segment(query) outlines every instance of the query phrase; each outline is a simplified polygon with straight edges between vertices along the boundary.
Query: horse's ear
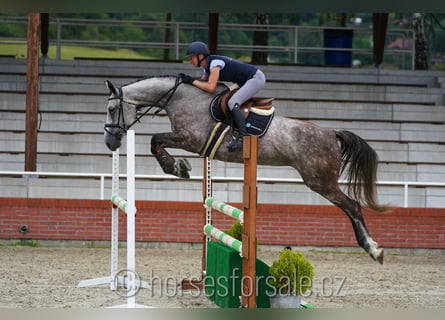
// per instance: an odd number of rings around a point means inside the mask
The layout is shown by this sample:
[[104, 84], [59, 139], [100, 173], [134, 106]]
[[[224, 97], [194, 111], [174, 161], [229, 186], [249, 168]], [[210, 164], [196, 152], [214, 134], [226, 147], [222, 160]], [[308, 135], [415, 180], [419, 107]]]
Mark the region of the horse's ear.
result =
[[110, 94], [118, 95], [118, 91], [114, 85], [108, 80], [105, 81], [107, 87], [110, 92]]

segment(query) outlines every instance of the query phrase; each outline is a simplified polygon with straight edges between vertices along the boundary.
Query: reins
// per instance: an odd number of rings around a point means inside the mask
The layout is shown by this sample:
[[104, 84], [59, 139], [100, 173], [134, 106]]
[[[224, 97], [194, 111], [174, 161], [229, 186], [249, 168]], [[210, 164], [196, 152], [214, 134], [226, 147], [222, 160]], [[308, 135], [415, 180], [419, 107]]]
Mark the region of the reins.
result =
[[[112, 128], [118, 128], [126, 133], [132, 126], [138, 122], [154, 108], [158, 108], [153, 114], [153, 116], [157, 115], [161, 111], [165, 109], [179, 85], [182, 83], [179, 76], [175, 79], [175, 85], [164, 93], [151, 105], [139, 104], [127, 101], [124, 100], [122, 87], [118, 87], [119, 94], [118, 97], [112, 97], [108, 99], [109, 101], [118, 99], [120, 100], [118, 113], [118, 118], [117, 123], [105, 124], [104, 129], [108, 134], [114, 134], [107, 129]], [[125, 123], [123, 108], [123, 102], [134, 106], [138, 109], [143, 108], [147, 108], [143, 113], [139, 114], [131, 124], [127, 125]], [[119, 124], [122, 116], [122, 126]], [[163, 99], [166, 99], [162, 105], [161, 103]]]

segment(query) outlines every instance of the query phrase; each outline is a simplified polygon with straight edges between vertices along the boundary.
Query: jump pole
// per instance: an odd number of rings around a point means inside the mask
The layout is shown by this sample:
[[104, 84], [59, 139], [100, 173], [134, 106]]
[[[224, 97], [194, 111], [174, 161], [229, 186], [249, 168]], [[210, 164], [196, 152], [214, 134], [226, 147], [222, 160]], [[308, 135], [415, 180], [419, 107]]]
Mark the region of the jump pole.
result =
[[208, 224], [204, 226], [204, 234], [211, 236], [216, 239], [222, 242], [229, 247], [232, 248], [237, 251], [241, 254], [242, 252], [242, 242], [236, 239], [217, 228], [209, 224]]
[[[203, 161], [203, 175], [202, 192], [205, 211], [203, 217], [204, 233], [202, 243], [203, 248], [202, 255], [202, 276], [204, 279], [206, 272], [206, 261], [207, 245], [211, 235], [224, 242], [229, 246], [239, 251], [243, 259], [242, 290], [241, 307], [246, 308], [256, 308], [256, 220], [257, 198], [257, 169], [258, 147], [258, 136], [244, 136], [243, 141], [244, 180], [243, 189], [243, 202], [244, 212], [221, 202], [216, 201], [212, 198], [211, 203], [207, 203], [208, 199], [212, 197], [211, 162], [206, 156]], [[211, 212], [213, 208], [217, 210], [223, 209], [221, 212], [235, 218], [244, 223], [242, 241], [240, 246], [229, 236], [211, 225], [212, 221]], [[203, 279], [197, 281], [186, 279], [181, 284], [182, 289], [195, 289], [203, 287]], [[235, 209], [241, 211], [234, 213]], [[231, 243], [236, 243], [233, 247]], [[225, 209], [221, 207], [226, 205]]]
[[[257, 195], [257, 168], [258, 146], [258, 137], [254, 136], [244, 137], [243, 144], [244, 175], [243, 194], [243, 211], [210, 197], [206, 198], [204, 202], [207, 210], [214, 209], [231, 217], [243, 222], [243, 229], [242, 242], [228, 235], [215, 227], [211, 225], [211, 215], [206, 213], [206, 223], [204, 226], [204, 233], [207, 237], [211, 236], [219, 240], [228, 246], [240, 252], [242, 259], [242, 269], [243, 267], [241, 286], [241, 308], [256, 308], [256, 221]], [[205, 258], [205, 251], [203, 255]]]
[[205, 201], [205, 207], [208, 208], [212, 208], [233, 218], [237, 220], [242, 224], [244, 223], [244, 211], [234, 207], [230, 205], [223, 202], [219, 201], [212, 197], [208, 197]]

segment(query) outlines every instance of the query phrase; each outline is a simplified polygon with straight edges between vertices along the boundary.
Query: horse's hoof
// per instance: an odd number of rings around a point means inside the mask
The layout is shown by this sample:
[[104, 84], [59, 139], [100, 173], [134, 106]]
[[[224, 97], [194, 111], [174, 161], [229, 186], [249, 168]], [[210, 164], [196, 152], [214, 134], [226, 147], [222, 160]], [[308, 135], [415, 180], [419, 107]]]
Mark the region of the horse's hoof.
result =
[[189, 179], [190, 177], [190, 176], [188, 172], [189, 171], [179, 171], [178, 177], [184, 179]]
[[181, 159], [177, 162], [179, 162], [179, 170], [182, 171], [191, 171], [192, 167], [188, 160], [186, 159]]
[[384, 250], [383, 248], [379, 248], [378, 250], [377, 248], [377, 253], [375, 255], [371, 254], [370, 255], [373, 259], [375, 261], [380, 262], [378, 263], [383, 264], [384, 256]]
[[384, 256], [384, 250], [385, 249], [381, 248], [379, 253], [377, 257], [376, 258], [377, 261], [381, 264], [383, 264]]
[[187, 179], [191, 178], [190, 177], [189, 172], [191, 169], [192, 168], [188, 160], [186, 159], [179, 159], [175, 164], [175, 166], [174, 175], [180, 178]]

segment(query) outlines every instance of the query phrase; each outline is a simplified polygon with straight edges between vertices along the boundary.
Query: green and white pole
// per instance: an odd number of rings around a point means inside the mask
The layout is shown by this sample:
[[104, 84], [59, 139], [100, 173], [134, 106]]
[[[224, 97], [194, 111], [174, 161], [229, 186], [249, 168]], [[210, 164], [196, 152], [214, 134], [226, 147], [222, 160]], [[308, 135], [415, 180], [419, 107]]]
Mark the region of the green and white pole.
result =
[[205, 200], [205, 207], [208, 208], [212, 208], [218, 211], [238, 220], [239, 221], [243, 224], [244, 220], [244, 214], [243, 210], [241, 210], [223, 202], [219, 201], [212, 197], [210, 197]]
[[209, 224], [206, 224], [203, 229], [205, 234], [214, 238], [222, 242], [229, 247], [234, 249], [237, 251], [241, 254], [242, 254], [242, 242], [225, 233], [217, 228]]
[[112, 203], [115, 205], [124, 212], [126, 213], [127, 212], [128, 202], [124, 199], [118, 195], [113, 195], [111, 199]]

